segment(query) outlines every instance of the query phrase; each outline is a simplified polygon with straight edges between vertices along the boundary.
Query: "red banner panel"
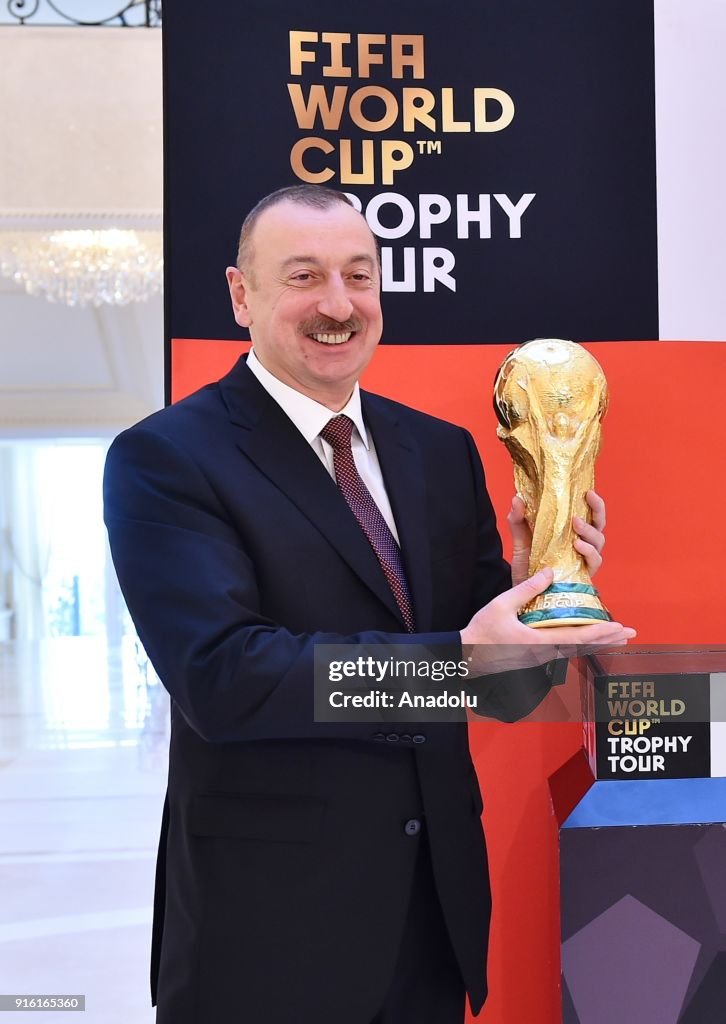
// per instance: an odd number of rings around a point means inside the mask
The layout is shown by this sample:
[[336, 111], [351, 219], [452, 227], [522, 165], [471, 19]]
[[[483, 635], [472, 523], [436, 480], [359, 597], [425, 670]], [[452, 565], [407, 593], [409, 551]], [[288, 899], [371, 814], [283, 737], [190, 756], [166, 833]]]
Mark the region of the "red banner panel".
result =
[[[722, 558], [717, 553], [720, 516], [726, 505], [726, 475], [721, 472], [723, 440], [722, 405], [726, 371], [726, 345], [705, 343], [600, 343], [591, 347], [608, 377], [611, 399], [604, 425], [604, 445], [597, 466], [597, 489], [608, 499], [607, 556], [596, 584], [614, 617], [639, 629], [639, 642], [665, 644], [710, 644], [724, 638]], [[470, 727], [470, 742], [485, 800], [485, 817], [494, 898], [493, 937], [489, 962], [490, 994], [479, 1021], [490, 1024], [530, 1021], [540, 1024], [560, 1024], [559, 907], [557, 829], [547, 779], [582, 747], [580, 724], [504, 724], [483, 722]], [[513, 490], [511, 460], [497, 438], [491, 393], [495, 373], [509, 346], [381, 346], [361, 383], [367, 388], [471, 429], [484, 462], [487, 484], [502, 524]], [[171, 346], [175, 400], [225, 373], [249, 344], [178, 339]], [[526, 963], [527, 983], [522, 984], [522, 965]]]

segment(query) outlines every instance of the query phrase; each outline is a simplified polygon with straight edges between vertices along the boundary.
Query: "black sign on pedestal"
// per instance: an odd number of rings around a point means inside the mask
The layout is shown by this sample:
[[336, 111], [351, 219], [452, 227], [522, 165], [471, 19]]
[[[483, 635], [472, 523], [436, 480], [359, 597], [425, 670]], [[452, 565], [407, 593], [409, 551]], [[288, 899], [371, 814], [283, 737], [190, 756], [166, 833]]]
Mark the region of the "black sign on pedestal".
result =
[[604, 676], [595, 679], [597, 776], [599, 780], [617, 779], [686, 778], [708, 777], [711, 773], [710, 738], [710, 674], [691, 674], [665, 675]]

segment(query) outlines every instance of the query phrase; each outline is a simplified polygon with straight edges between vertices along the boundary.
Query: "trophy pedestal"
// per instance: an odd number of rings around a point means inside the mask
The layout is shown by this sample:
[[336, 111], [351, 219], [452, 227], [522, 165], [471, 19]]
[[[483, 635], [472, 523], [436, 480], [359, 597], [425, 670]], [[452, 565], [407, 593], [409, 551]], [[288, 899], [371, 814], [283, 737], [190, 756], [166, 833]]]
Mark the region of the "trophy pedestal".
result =
[[562, 1024], [589, 1024], [593, 1022], [700, 1024], [723, 1021], [726, 996], [726, 955], [723, 938], [726, 922], [726, 725], [726, 649], [659, 647], [600, 652], [579, 662], [569, 679], [582, 686], [584, 746], [550, 778], [550, 790], [559, 823], [562, 993]]
[[599, 621], [611, 621], [611, 617], [600, 601], [597, 591], [591, 584], [568, 582], [555, 582], [528, 604], [519, 614], [520, 622], [534, 628], [542, 628], [572, 625], [584, 625]]

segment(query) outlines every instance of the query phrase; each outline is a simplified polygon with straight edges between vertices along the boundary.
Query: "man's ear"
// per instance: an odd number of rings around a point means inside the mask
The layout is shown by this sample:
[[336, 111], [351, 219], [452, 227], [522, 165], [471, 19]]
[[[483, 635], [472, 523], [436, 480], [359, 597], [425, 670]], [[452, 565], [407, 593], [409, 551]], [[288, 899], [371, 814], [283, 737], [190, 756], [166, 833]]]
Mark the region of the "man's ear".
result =
[[229, 289], [235, 320], [239, 326], [246, 328], [251, 326], [252, 320], [247, 303], [248, 283], [243, 273], [236, 267], [227, 267], [226, 272], [226, 277]]

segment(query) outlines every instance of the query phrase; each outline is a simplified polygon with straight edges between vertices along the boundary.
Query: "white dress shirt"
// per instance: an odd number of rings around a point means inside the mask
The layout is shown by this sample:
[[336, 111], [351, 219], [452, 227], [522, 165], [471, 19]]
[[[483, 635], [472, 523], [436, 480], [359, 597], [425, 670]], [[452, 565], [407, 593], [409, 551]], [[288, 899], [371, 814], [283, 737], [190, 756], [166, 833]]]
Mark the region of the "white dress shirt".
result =
[[357, 382], [345, 407], [336, 413], [281, 381], [266, 369], [251, 348], [247, 361], [247, 366], [270, 396], [274, 399], [316, 453], [331, 476], [335, 480], [333, 450], [329, 443], [320, 437], [320, 432], [332, 417], [346, 414], [354, 423], [351, 439], [352, 453], [357, 470], [383, 516], [397, 543], [400, 543], [390, 503], [386, 491], [380, 466], [373, 441], [366, 429], [362, 414], [359, 386]]

